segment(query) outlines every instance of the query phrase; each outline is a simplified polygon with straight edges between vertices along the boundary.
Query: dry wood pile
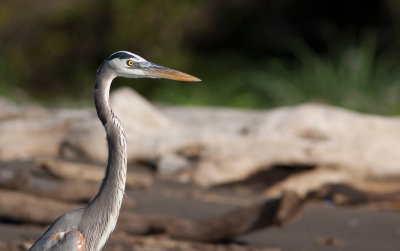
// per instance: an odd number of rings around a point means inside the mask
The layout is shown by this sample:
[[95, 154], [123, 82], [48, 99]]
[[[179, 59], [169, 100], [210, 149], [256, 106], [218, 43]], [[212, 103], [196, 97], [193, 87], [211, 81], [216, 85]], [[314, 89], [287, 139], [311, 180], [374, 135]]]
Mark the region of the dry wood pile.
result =
[[[122, 88], [112, 93], [111, 99], [113, 109], [123, 121], [128, 140], [128, 158], [131, 163], [139, 161], [153, 163], [161, 173], [181, 173], [181, 180], [192, 181], [204, 186], [209, 186], [241, 180], [261, 170], [265, 170], [276, 165], [312, 166], [318, 169], [328, 170], [329, 175], [321, 175], [322, 182], [341, 181], [383, 180], [400, 176], [400, 167], [397, 160], [400, 152], [400, 119], [360, 114], [328, 106], [311, 104], [281, 108], [269, 111], [249, 111], [214, 108], [192, 108], [166, 107], [156, 108], [130, 89]], [[3, 100], [0, 111], [0, 160], [9, 160], [41, 156], [83, 159], [105, 163], [107, 156], [107, 151], [104, 139], [104, 132], [93, 110], [49, 109], [27, 106], [15, 106]]]
[[[128, 161], [132, 164], [140, 164], [157, 169], [157, 174], [129, 171], [127, 179], [127, 190], [145, 190], [152, 187], [155, 177], [160, 177], [207, 187], [212, 187], [243, 182], [262, 173], [270, 175], [264, 180], [269, 187], [263, 191], [261, 200], [238, 204], [236, 209], [215, 217], [198, 219], [165, 215], [145, 215], [133, 212], [138, 202], [131, 196], [126, 196], [116, 232], [107, 246], [107, 250], [275, 250], [277, 249], [258, 249], [232, 244], [216, 244], [257, 229], [285, 224], [300, 212], [306, 202], [328, 198], [338, 205], [387, 201], [398, 210], [400, 169], [398, 162], [400, 152], [400, 119], [359, 114], [332, 107], [312, 104], [277, 109], [270, 111], [251, 111], [211, 108], [154, 107], [130, 89], [123, 88], [114, 92], [111, 97], [113, 109], [123, 122], [128, 140]], [[84, 205], [96, 192], [103, 176], [107, 152], [104, 132], [93, 109], [50, 109], [39, 106], [26, 105], [18, 106], [0, 98], [0, 223], [30, 224], [39, 227], [38, 233], [25, 234], [25, 239], [11, 242], [0, 241], [0, 250], [25, 250], [45, 227], [64, 212]], [[275, 175], [281, 167], [289, 172], [285, 174]]]

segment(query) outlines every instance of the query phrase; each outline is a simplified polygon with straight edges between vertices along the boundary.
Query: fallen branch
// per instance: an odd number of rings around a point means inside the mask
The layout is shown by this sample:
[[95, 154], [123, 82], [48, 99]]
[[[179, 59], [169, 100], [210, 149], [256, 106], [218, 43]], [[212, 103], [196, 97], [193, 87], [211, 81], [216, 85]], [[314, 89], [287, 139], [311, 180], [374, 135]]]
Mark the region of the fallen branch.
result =
[[[104, 178], [105, 172], [105, 167], [92, 164], [88, 164], [73, 162], [65, 161], [54, 158], [41, 158], [35, 162], [35, 166], [44, 170], [48, 172], [58, 178], [68, 180], [76, 180], [91, 181], [100, 182]], [[153, 182], [153, 178], [149, 175], [138, 173], [127, 172], [126, 187], [128, 188], [139, 189], [143, 189], [147, 188], [151, 186]]]
[[87, 182], [76, 180], [56, 180], [43, 177], [36, 175], [30, 170], [19, 168], [15, 168], [4, 165], [0, 170], [0, 187], [8, 189], [17, 190], [35, 195], [64, 201], [83, 201], [88, 200], [96, 194], [99, 184], [91, 182]]
[[[239, 209], [218, 217], [201, 220], [193, 220], [184, 218], [165, 216], [140, 215], [125, 211], [122, 211], [118, 223], [117, 229], [131, 234], [142, 234], [163, 233], [175, 239], [181, 239], [208, 242], [212, 242], [230, 239], [241, 234], [265, 227], [280, 225], [286, 223], [300, 211], [303, 202], [293, 193], [287, 193], [281, 198], [268, 201], [262, 204], [250, 207]], [[83, 206], [79, 204], [67, 203], [39, 197], [19, 192], [4, 190], [0, 190], [0, 217], [19, 222], [35, 223], [44, 225], [52, 223], [56, 218], [65, 212]]]
[[82, 207], [80, 204], [68, 203], [58, 201], [51, 199], [46, 199], [24, 193], [14, 191], [6, 190], [0, 190], [0, 217], [19, 222], [23, 222], [41, 224], [49, 224], [55, 220], [59, 216], [63, 213], [70, 210]]
[[[90, 182], [82, 180], [57, 180], [46, 177], [42, 177], [40, 173], [36, 173], [31, 169], [25, 168], [11, 167], [4, 164], [0, 170], [0, 187], [7, 189], [16, 190], [41, 197], [49, 198], [62, 201], [71, 202], [87, 202], [95, 196], [100, 186], [100, 182]], [[135, 204], [135, 200], [128, 197], [124, 199], [123, 209], [132, 209]]]
[[371, 203], [383, 203], [383, 206], [387, 209], [400, 210], [400, 192], [380, 193], [376, 193], [366, 192], [350, 185], [346, 184], [329, 184], [323, 186], [316, 190], [307, 194], [307, 200], [331, 200], [335, 205], [346, 206], [357, 205]]
[[122, 213], [117, 228], [132, 234], [140, 234], [163, 233], [175, 239], [180, 239], [207, 242], [213, 242], [226, 240], [242, 234], [262, 228], [272, 226], [281, 225], [286, 223], [301, 211], [303, 203], [295, 193], [286, 193], [280, 198], [268, 201], [259, 205], [238, 209], [227, 214], [213, 218], [200, 220], [194, 220], [176, 217], [139, 215]]

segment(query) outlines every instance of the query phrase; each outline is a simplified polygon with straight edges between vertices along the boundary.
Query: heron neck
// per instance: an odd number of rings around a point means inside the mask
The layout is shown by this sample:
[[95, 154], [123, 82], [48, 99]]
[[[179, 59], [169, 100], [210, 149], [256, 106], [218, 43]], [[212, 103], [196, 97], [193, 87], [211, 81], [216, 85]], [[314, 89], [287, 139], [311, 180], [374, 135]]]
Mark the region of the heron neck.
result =
[[125, 188], [127, 166], [126, 149], [126, 140], [123, 127], [119, 119], [114, 114], [109, 104], [109, 90], [114, 76], [111, 71], [101, 71], [101, 68], [97, 74], [94, 98], [97, 114], [105, 129], [107, 137], [108, 147], [108, 160], [105, 177], [102, 182], [101, 186], [98, 193], [95, 197], [89, 204], [86, 210], [92, 219], [90, 226], [96, 229], [96, 231], [87, 231], [86, 235], [90, 234], [93, 242], [93, 250], [101, 249], [110, 234], [114, 230], [120, 210]]

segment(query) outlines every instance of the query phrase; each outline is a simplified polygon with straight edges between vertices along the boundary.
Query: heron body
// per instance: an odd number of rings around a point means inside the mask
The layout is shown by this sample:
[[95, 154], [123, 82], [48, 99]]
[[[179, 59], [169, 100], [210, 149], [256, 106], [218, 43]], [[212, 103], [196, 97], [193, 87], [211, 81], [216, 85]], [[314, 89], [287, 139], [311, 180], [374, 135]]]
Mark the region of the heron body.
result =
[[33, 245], [29, 250], [34, 251], [47, 251], [45, 250], [69, 251], [73, 250], [80, 251], [94, 251], [101, 250], [116, 225], [124, 194], [127, 168], [126, 139], [122, 124], [118, 118], [113, 112], [109, 104], [109, 93], [111, 84], [114, 78], [118, 77], [135, 78], [165, 78], [182, 81], [200, 81], [199, 79], [184, 73], [151, 63], [139, 56], [127, 51], [120, 51], [112, 54], [107, 58], [103, 62], [97, 71], [94, 97], [97, 114], [105, 129], [107, 137], [108, 147], [108, 159], [106, 172], [98, 193], [86, 207], [67, 212], [60, 216]]

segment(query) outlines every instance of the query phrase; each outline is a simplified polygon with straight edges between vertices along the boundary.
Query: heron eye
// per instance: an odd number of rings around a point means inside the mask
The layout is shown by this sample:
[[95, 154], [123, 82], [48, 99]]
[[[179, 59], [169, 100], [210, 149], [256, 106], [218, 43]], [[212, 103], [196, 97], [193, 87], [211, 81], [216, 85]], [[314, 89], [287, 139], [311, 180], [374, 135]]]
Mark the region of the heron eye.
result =
[[135, 63], [131, 60], [129, 60], [126, 62], [128, 66], [133, 66], [134, 64]]

